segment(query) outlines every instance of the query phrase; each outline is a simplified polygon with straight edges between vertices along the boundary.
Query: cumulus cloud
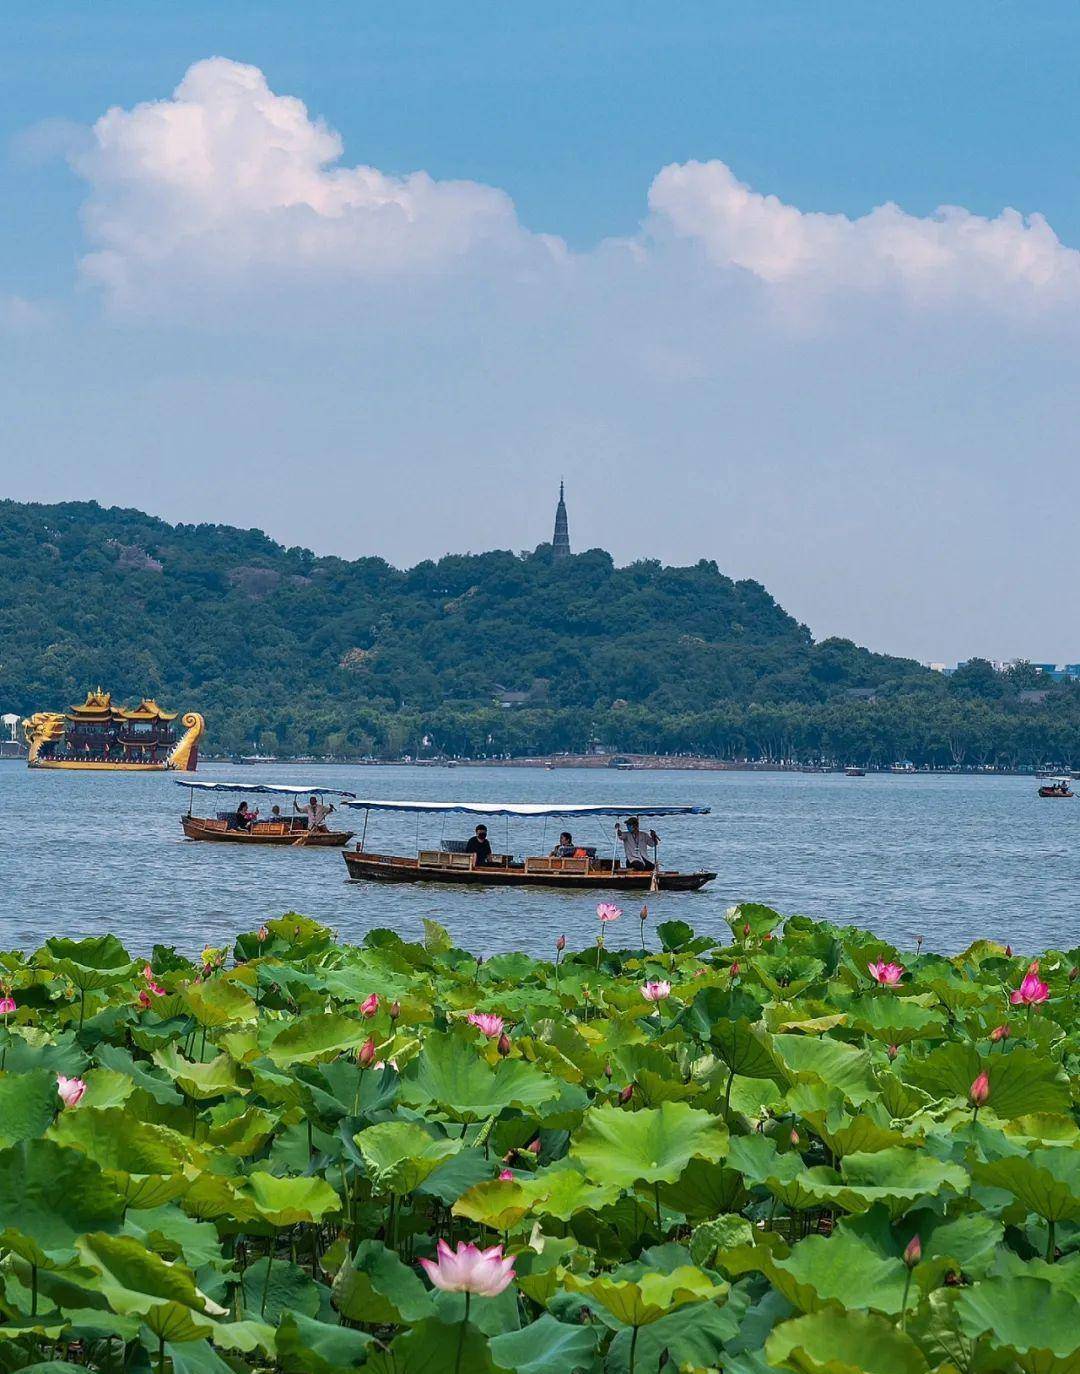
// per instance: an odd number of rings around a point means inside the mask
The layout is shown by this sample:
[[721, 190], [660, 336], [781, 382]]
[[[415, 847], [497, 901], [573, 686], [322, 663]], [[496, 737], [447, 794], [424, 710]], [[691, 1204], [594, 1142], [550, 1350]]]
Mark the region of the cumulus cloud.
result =
[[895, 204], [886, 204], [855, 220], [841, 214], [806, 212], [744, 185], [721, 160], [670, 165], [660, 172], [650, 187], [649, 205], [661, 228], [700, 242], [714, 265], [739, 268], [772, 285], [802, 284], [869, 291], [897, 287], [925, 299], [1021, 290], [1046, 300], [1075, 299], [1080, 289], [1080, 254], [1062, 245], [1042, 215], [1026, 217], [1009, 208], [992, 220], [953, 206], [940, 207], [933, 216], [921, 218], [906, 213]]
[[560, 240], [528, 232], [505, 191], [474, 182], [438, 180], [422, 170], [396, 177], [371, 166], [342, 166], [343, 141], [296, 98], [273, 93], [259, 68], [216, 57], [192, 65], [170, 98], [108, 111], [94, 124], [88, 144], [71, 153], [72, 164], [89, 185], [83, 218], [92, 249], [81, 265], [115, 305], [144, 309], [205, 301], [219, 291], [340, 290], [354, 284], [467, 280], [499, 287], [524, 281], [585, 296], [609, 289], [612, 260], [621, 261], [622, 290], [685, 293], [688, 273], [678, 254], [695, 254], [696, 289], [735, 276], [759, 285], [776, 307], [817, 294], [855, 298], [887, 295], [919, 310], [957, 301], [1041, 310], [1080, 299], [1080, 254], [1062, 245], [1043, 216], [1006, 209], [992, 219], [952, 206], [920, 218], [888, 203], [860, 217], [805, 211], [747, 187], [723, 161], [677, 163], [660, 170], [648, 191], [649, 215], [637, 234], [573, 256]]
[[170, 99], [110, 110], [93, 126], [91, 146], [73, 157], [73, 165], [91, 186], [83, 221], [96, 249], [82, 261], [85, 273], [102, 284], [117, 304], [137, 304], [145, 295], [157, 296], [172, 273], [187, 281], [321, 273], [347, 278], [449, 270], [478, 254], [506, 258], [526, 252], [557, 253], [558, 242], [522, 230], [509, 197], [501, 190], [467, 181], [438, 181], [421, 170], [399, 178], [368, 166], [340, 167], [343, 145], [338, 134], [310, 116], [301, 100], [272, 92], [259, 68], [213, 57], [192, 65]]

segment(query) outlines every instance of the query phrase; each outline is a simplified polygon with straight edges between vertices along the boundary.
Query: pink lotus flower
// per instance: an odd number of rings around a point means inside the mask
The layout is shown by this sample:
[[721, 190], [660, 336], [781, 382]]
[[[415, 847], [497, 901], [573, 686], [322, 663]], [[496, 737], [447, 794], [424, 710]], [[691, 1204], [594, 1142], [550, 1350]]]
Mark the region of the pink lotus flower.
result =
[[87, 1084], [80, 1078], [69, 1078], [62, 1075], [57, 1075], [57, 1090], [65, 1108], [74, 1107], [81, 1099], [86, 1091]]
[[896, 1043], [887, 1045], [887, 1055], [890, 1060], [895, 1060], [899, 1053], [899, 1047]]
[[904, 971], [904, 966], [879, 960], [874, 963], [868, 964], [868, 969], [871, 976], [879, 985], [886, 986], [896, 985], [901, 981]]
[[977, 1108], [983, 1106], [990, 1098], [990, 1084], [988, 1074], [984, 1071], [978, 1075], [969, 1088], [969, 1099], [973, 1106]]
[[375, 993], [371, 993], [364, 1001], [360, 1003], [359, 1009], [361, 1014], [366, 1018], [372, 1017], [377, 1013], [380, 1002], [379, 996]]
[[596, 910], [598, 918], [601, 923], [606, 923], [617, 920], [622, 914], [622, 909], [612, 903], [598, 903]]
[[510, 1169], [502, 1169], [498, 1175], [498, 1181], [514, 1181], [515, 1176]]
[[513, 1257], [504, 1257], [501, 1243], [483, 1251], [471, 1243], [459, 1242], [455, 1253], [444, 1240], [440, 1239], [437, 1248], [437, 1261], [422, 1258], [420, 1262], [433, 1285], [444, 1292], [461, 1292], [492, 1298], [502, 1293], [515, 1277]]
[[670, 996], [672, 990], [670, 982], [663, 980], [653, 980], [642, 985], [641, 992], [646, 1001], [659, 1002]]
[[0, 1015], [8, 1016], [16, 1011], [16, 1000], [12, 997], [8, 995], [0, 998]]
[[1018, 989], [1013, 991], [1010, 999], [1012, 1004], [1029, 1006], [1048, 1001], [1050, 994], [1049, 986], [1038, 978], [1038, 962], [1030, 966]]
[[150, 965], [148, 963], [142, 971], [144, 979], [146, 980], [148, 992], [156, 996], [164, 996], [166, 991], [165, 988], [156, 982]]
[[497, 1038], [502, 1035], [505, 1024], [503, 1018], [495, 1014], [485, 1013], [470, 1013], [467, 1018], [469, 1023], [477, 1027], [489, 1038]]
[[994, 1043], [998, 1043], [1010, 1037], [1011, 1033], [1011, 1029], [1008, 1023], [1004, 1023], [995, 1027], [990, 1033], [989, 1039]]

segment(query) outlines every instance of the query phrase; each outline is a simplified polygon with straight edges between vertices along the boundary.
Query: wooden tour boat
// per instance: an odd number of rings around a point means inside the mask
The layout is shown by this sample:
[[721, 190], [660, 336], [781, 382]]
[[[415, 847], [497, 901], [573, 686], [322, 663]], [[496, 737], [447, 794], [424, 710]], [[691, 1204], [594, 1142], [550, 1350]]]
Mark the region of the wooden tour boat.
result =
[[1042, 798], [1072, 798], [1074, 794], [1069, 785], [1069, 778], [1059, 777], [1038, 788], [1038, 795]]
[[350, 879], [398, 883], [430, 882], [456, 885], [517, 886], [547, 886], [571, 891], [602, 888], [620, 891], [697, 891], [718, 875], [706, 870], [687, 872], [671, 869], [637, 870], [629, 868], [615, 855], [598, 858], [593, 847], [585, 847], [573, 857], [536, 856], [519, 859], [508, 853], [493, 853], [490, 862], [478, 866], [475, 854], [464, 850], [464, 841], [444, 841], [436, 848], [418, 848], [415, 858], [375, 852], [366, 848], [368, 817], [372, 811], [422, 815], [466, 815], [476, 817], [587, 819], [592, 818], [647, 817], [708, 814], [709, 807], [649, 805], [636, 807], [587, 804], [499, 804], [456, 802], [415, 802], [348, 800], [345, 805], [365, 812], [362, 838], [354, 849], [342, 851]]
[[196, 782], [177, 779], [177, 785], [189, 788], [189, 810], [180, 819], [185, 838], [194, 840], [252, 845], [270, 845], [312, 848], [343, 848], [356, 832], [350, 830], [310, 829], [307, 817], [292, 810], [281, 816], [257, 817], [248, 828], [241, 828], [236, 821], [236, 808], [207, 817], [193, 816], [194, 791], [204, 792], [279, 795], [294, 801], [312, 796], [330, 795], [352, 797], [353, 793], [317, 785], [303, 787], [254, 783], [216, 782]]

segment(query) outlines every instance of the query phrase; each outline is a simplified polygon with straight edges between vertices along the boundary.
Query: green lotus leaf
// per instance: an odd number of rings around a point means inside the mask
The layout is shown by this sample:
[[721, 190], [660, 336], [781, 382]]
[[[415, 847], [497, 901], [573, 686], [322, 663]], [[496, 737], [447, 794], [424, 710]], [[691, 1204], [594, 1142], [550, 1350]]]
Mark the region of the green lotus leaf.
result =
[[770, 1049], [771, 1040], [765, 1031], [743, 1019], [731, 1021], [718, 1021], [713, 1024], [710, 1035], [710, 1042], [717, 1056], [732, 1073], [749, 1078], [773, 1078], [778, 1076], [776, 1064]]
[[742, 939], [744, 927], [748, 925], [750, 938], [757, 939], [778, 929], [783, 923], [783, 917], [773, 909], [759, 903], [742, 903], [727, 910], [724, 914], [724, 918], [730, 926], [736, 939]]
[[206, 1340], [197, 1340], [182, 1344], [166, 1343], [165, 1352], [170, 1357], [173, 1374], [235, 1374], [231, 1366], [223, 1360]]
[[691, 1236], [689, 1248], [691, 1258], [698, 1267], [710, 1267], [718, 1252], [740, 1246], [752, 1246], [754, 1239], [753, 1230], [746, 1218], [734, 1213], [729, 1213], [711, 1219], [696, 1227]]
[[455, 1202], [452, 1209], [454, 1215], [472, 1220], [499, 1232], [514, 1230], [527, 1214], [536, 1196], [523, 1182], [511, 1181], [489, 1180], [470, 1189]]
[[507, 1332], [493, 1337], [490, 1342], [491, 1355], [498, 1365], [517, 1374], [575, 1374], [579, 1371], [592, 1371], [599, 1334], [594, 1326], [570, 1325], [559, 1321], [546, 1312], [539, 1319], [518, 1331]]
[[362, 1362], [373, 1337], [368, 1333], [316, 1320], [303, 1313], [285, 1312], [277, 1331], [276, 1352], [284, 1374], [343, 1374], [354, 1369]]
[[1063, 1114], [1040, 1112], [1012, 1119], [1004, 1125], [1005, 1137], [1030, 1145], [1064, 1145], [1076, 1148], [1080, 1143], [1080, 1128], [1071, 1117]]
[[0, 1245], [11, 1249], [32, 1264], [44, 1266], [73, 1260], [77, 1237], [89, 1231], [116, 1231], [124, 1209], [122, 1199], [97, 1164], [81, 1153], [46, 1139], [31, 1139], [0, 1151], [0, 1238]]
[[206, 1138], [208, 1145], [235, 1157], [245, 1157], [259, 1151], [273, 1135], [278, 1125], [276, 1118], [269, 1112], [259, 1107], [252, 1107], [220, 1124], [211, 1127]]
[[[676, 1369], [680, 1370], [732, 1369], [732, 1362], [724, 1347], [737, 1335], [739, 1318], [745, 1306], [745, 1297], [733, 1291], [723, 1306], [707, 1301], [676, 1309], [638, 1331], [635, 1352], [634, 1374], [643, 1371]], [[615, 1334], [605, 1360], [605, 1370], [610, 1374], [630, 1374], [630, 1349], [633, 1332], [624, 1328]], [[768, 1374], [768, 1366], [763, 1365], [755, 1374]]]
[[21, 1073], [0, 1073], [0, 1147], [43, 1135], [55, 1116], [59, 1105], [56, 1073], [46, 1068], [40, 1068]]
[[205, 983], [188, 983], [182, 990], [182, 1000], [186, 1008], [201, 1026], [215, 1028], [257, 1020], [257, 1011], [255, 1002], [247, 991], [235, 981], [229, 978], [217, 978]]
[[308, 1273], [297, 1264], [279, 1260], [271, 1264], [265, 1256], [244, 1268], [242, 1280], [244, 1312], [275, 1326], [287, 1309], [309, 1316], [317, 1316], [321, 1305], [320, 1290]]
[[694, 1157], [716, 1162], [727, 1154], [728, 1132], [720, 1121], [708, 1113], [677, 1102], [632, 1112], [608, 1105], [589, 1109], [580, 1128], [571, 1139], [570, 1152], [591, 1179], [628, 1188], [638, 1181], [673, 1183]]
[[124, 1232], [132, 1235], [148, 1248], [168, 1259], [181, 1258], [194, 1271], [208, 1265], [219, 1268], [224, 1266], [221, 1243], [216, 1226], [206, 1222], [198, 1221], [184, 1213], [177, 1204], [167, 1204], [159, 1207], [129, 1211], [124, 1222]]
[[274, 1066], [285, 1067], [332, 1058], [344, 1051], [356, 1049], [366, 1041], [370, 1034], [369, 1024], [361, 1018], [351, 1019], [338, 1013], [320, 1013], [307, 1016], [288, 1025], [278, 1032], [268, 1047], [267, 1053]]
[[848, 1005], [848, 1025], [884, 1044], [905, 1044], [911, 1041], [941, 1039], [947, 1034], [947, 1023], [941, 1014], [923, 1005], [914, 998], [888, 995], [868, 995], [855, 1000]]
[[676, 1308], [706, 1300], [715, 1301], [727, 1295], [729, 1287], [725, 1282], [718, 1283], [702, 1271], [692, 1266], [682, 1266], [669, 1273], [646, 1272], [637, 1280], [621, 1279], [606, 1275], [591, 1278], [569, 1272], [564, 1275], [563, 1284], [570, 1291], [585, 1295], [602, 1306], [624, 1325], [635, 1327], [649, 1325]]
[[183, 1099], [167, 1076], [143, 1060], [136, 1060], [129, 1051], [118, 1045], [102, 1044], [96, 1048], [95, 1056], [99, 1064], [129, 1077], [138, 1089], [148, 1093], [158, 1103], [165, 1106], [180, 1105]]
[[267, 1323], [249, 1318], [244, 1320], [222, 1323], [217, 1326], [214, 1333], [214, 1344], [222, 1349], [250, 1354], [256, 1352], [268, 1361], [273, 1359], [275, 1348], [275, 1332], [273, 1327]]
[[86, 1091], [79, 1104], [80, 1111], [92, 1108], [118, 1108], [123, 1106], [135, 1091], [134, 1081], [127, 1075], [107, 1067], [96, 1067], [87, 1071], [84, 1076]]
[[904, 1146], [907, 1142], [903, 1132], [879, 1125], [871, 1116], [861, 1113], [845, 1120], [844, 1124], [836, 1129], [831, 1129], [824, 1123], [816, 1130], [837, 1161], [850, 1154], [857, 1153], [870, 1153], [889, 1148]]
[[334, 1280], [332, 1294], [334, 1306], [347, 1320], [382, 1325], [394, 1325], [419, 1322], [431, 1316], [434, 1310], [431, 1297], [415, 1270], [402, 1263], [396, 1254], [377, 1239], [360, 1242], [351, 1258], [342, 1265]]
[[[809, 1313], [826, 1306], [835, 1306], [844, 1309], [867, 1309], [890, 1317], [899, 1314], [903, 1308], [907, 1270], [901, 1259], [884, 1257], [857, 1235], [839, 1229], [832, 1237], [810, 1236], [800, 1241], [785, 1258], [773, 1258], [767, 1271], [775, 1286], [798, 1310]], [[909, 1305], [914, 1306], [919, 1295], [917, 1289], [909, 1295]]]
[[79, 1240], [77, 1248], [81, 1263], [94, 1270], [93, 1288], [105, 1298], [111, 1310], [122, 1316], [136, 1316], [160, 1339], [173, 1342], [184, 1342], [212, 1334], [214, 1326], [213, 1315], [208, 1300], [197, 1288], [193, 1274], [179, 1263], [170, 1264], [148, 1251], [131, 1236], [112, 1236], [99, 1232], [86, 1235]]
[[321, 1177], [279, 1177], [256, 1170], [247, 1177], [242, 1196], [247, 1199], [258, 1216], [276, 1227], [289, 1226], [303, 1222], [310, 1223], [318, 1221], [341, 1210], [341, 1201], [335, 1189]]
[[402, 1071], [402, 1099], [413, 1105], [435, 1104], [456, 1121], [472, 1121], [493, 1116], [508, 1108], [535, 1108], [558, 1097], [562, 1090], [561, 1082], [519, 1059], [503, 1059], [493, 1070], [477, 1051], [473, 1038], [457, 1033], [437, 1033], [427, 1036], [422, 1052]]
[[872, 1055], [836, 1039], [790, 1034], [775, 1035], [771, 1042], [776, 1061], [793, 1083], [815, 1079], [839, 1091], [858, 1108], [877, 1095]]
[[741, 1172], [747, 1184], [764, 1186], [783, 1204], [793, 1210], [803, 1210], [822, 1205], [822, 1198], [840, 1182], [840, 1175], [833, 1170], [822, 1167], [808, 1169], [797, 1151], [780, 1153], [772, 1139], [756, 1134], [731, 1140], [728, 1161], [729, 1165]]
[[186, 1189], [187, 1183], [182, 1171], [191, 1158], [190, 1142], [172, 1130], [138, 1120], [120, 1108], [99, 1109], [82, 1107], [79, 1111], [62, 1113], [48, 1134], [60, 1144], [82, 1151], [99, 1165], [123, 1199], [126, 1207], [155, 1207], [174, 1198]]
[[435, 1137], [414, 1122], [387, 1122], [365, 1129], [353, 1138], [364, 1161], [375, 1192], [403, 1195], [412, 1191], [430, 1175], [439, 1164], [462, 1150], [462, 1140]]
[[851, 1212], [863, 1211], [878, 1202], [884, 1203], [894, 1218], [899, 1217], [920, 1197], [935, 1196], [947, 1188], [958, 1194], [967, 1192], [969, 1180], [966, 1170], [958, 1165], [940, 1161], [926, 1151], [907, 1148], [891, 1148], [868, 1153], [854, 1153], [845, 1157], [840, 1168], [842, 1183], [821, 1189], [819, 1194]]
[[481, 1148], [465, 1148], [441, 1162], [415, 1190], [423, 1195], [438, 1198], [445, 1206], [451, 1206], [472, 1187], [491, 1178], [492, 1164]]
[[968, 1336], [980, 1338], [998, 1355], [1012, 1360], [1029, 1374], [1071, 1374], [1080, 1367], [1080, 1302], [1075, 1295], [1052, 1283], [1038, 1277], [990, 1278], [960, 1292], [956, 1299], [956, 1311], [961, 1327]]
[[507, 1374], [503, 1367], [495, 1363], [488, 1338], [473, 1322], [447, 1324], [436, 1316], [419, 1323], [397, 1337], [389, 1348], [387, 1362], [382, 1363], [378, 1355], [369, 1358], [364, 1368], [373, 1374], [435, 1374]]
[[824, 974], [824, 962], [811, 956], [791, 953], [782, 953], [775, 955], [755, 955], [752, 962], [752, 971], [764, 986], [776, 997], [789, 1001], [796, 998]]
[[187, 1097], [200, 1101], [246, 1091], [240, 1084], [235, 1063], [226, 1054], [220, 1054], [208, 1062], [202, 1063], [186, 1059], [174, 1044], [153, 1053], [154, 1061], [177, 1085]]
[[112, 933], [78, 940], [63, 938], [51, 938], [46, 941], [45, 947], [51, 966], [84, 992], [107, 988], [131, 977], [137, 972], [137, 965]]
[[557, 1165], [511, 1181], [494, 1180], [477, 1185], [458, 1199], [453, 1208], [454, 1214], [470, 1218], [496, 1230], [513, 1230], [526, 1215], [550, 1217], [565, 1222], [582, 1211], [596, 1211], [613, 1203], [622, 1189], [615, 1183], [595, 1183], [577, 1167], [567, 1167], [568, 1162], [562, 1161]]
[[980, 1054], [974, 1045], [954, 1042], [932, 1051], [925, 1059], [907, 1061], [902, 1074], [906, 1081], [938, 1098], [955, 1097], [967, 1104], [970, 1085], [983, 1071], [989, 1075], [990, 1095], [985, 1108], [1003, 1120], [1041, 1112], [1066, 1113], [1070, 1105], [1069, 1092], [1059, 1066], [1048, 1057], [1021, 1046], [1006, 1054]]
[[1019, 1199], [1027, 1209], [1048, 1221], [1068, 1221], [1080, 1218], [1080, 1152], [1056, 1147], [1036, 1149], [1027, 1155], [1016, 1155], [987, 1163], [974, 1163], [973, 1176], [978, 1183], [1007, 1190]]
[[735, 1210], [745, 1200], [746, 1194], [741, 1173], [731, 1163], [721, 1164], [702, 1159], [692, 1159], [674, 1182], [660, 1184], [661, 1201], [668, 1208], [682, 1212], [689, 1219], [700, 1219]]
[[765, 1344], [765, 1355], [770, 1364], [802, 1374], [924, 1374], [928, 1367], [925, 1358], [913, 1340], [890, 1322], [875, 1314], [829, 1309], [782, 1322], [772, 1330]]

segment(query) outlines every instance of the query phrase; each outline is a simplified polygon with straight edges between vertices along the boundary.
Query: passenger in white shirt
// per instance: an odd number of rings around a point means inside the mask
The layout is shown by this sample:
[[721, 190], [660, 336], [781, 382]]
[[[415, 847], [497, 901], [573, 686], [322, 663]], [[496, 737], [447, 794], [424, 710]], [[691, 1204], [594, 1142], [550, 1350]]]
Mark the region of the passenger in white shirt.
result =
[[616, 835], [623, 844], [626, 858], [626, 866], [630, 869], [640, 871], [650, 871], [656, 866], [649, 856], [649, 848], [655, 853], [660, 840], [654, 829], [647, 832], [640, 831], [638, 817], [628, 817], [625, 830], [617, 821], [616, 826]]
[[335, 810], [334, 806], [321, 803], [316, 795], [311, 795], [307, 805], [300, 807], [294, 799], [294, 809], [307, 817], [309, 831], [326, 831], [325, 821], [328, 815]]

